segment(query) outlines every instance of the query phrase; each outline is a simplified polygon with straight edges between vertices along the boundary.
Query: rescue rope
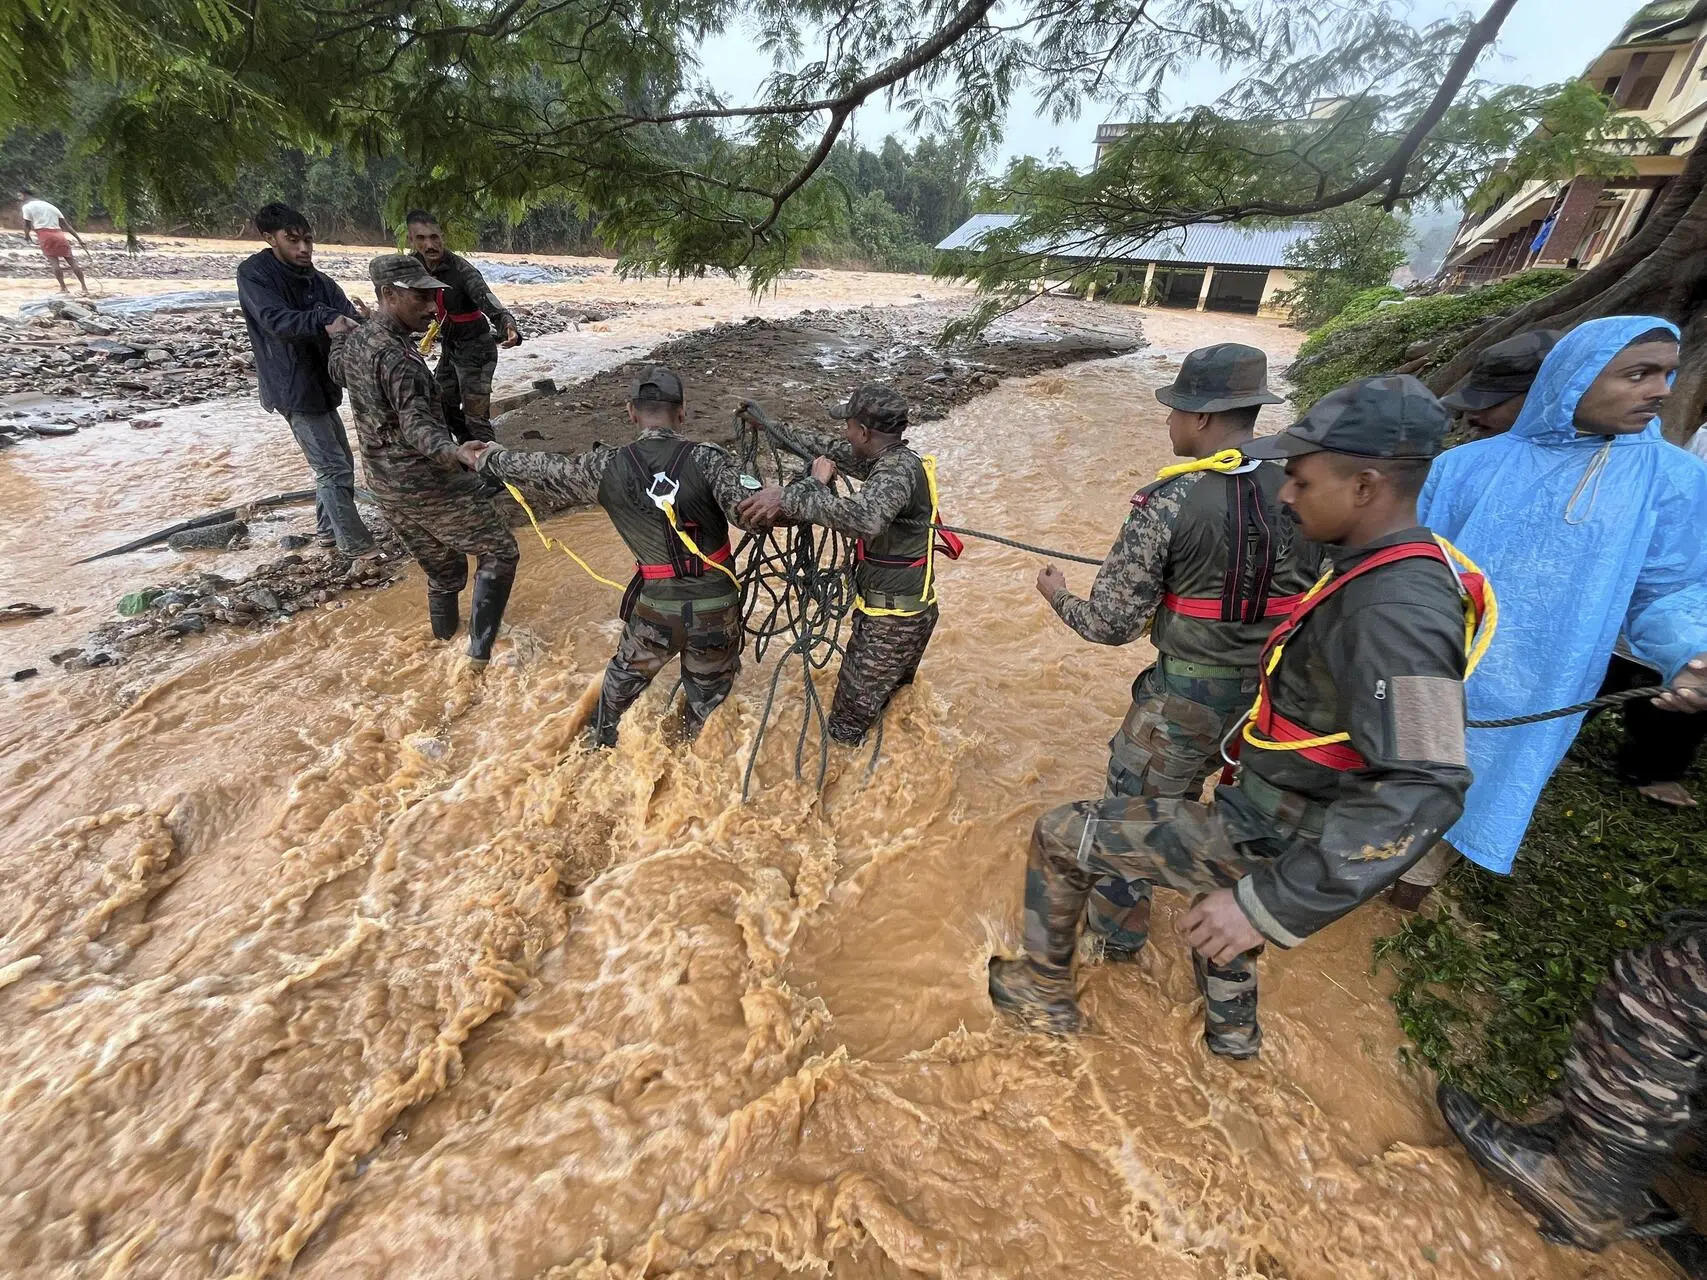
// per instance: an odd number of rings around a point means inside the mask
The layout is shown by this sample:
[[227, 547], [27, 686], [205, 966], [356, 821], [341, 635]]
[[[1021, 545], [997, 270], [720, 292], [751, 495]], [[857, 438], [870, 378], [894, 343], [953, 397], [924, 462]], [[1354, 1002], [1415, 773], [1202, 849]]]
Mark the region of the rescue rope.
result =
[[1669, 690], [1664, 686], [1652, 686], [1609, 694], [1570, 706], [1522, 716], [1485, 720], [1467, 720], [1467, 728], [1484, 729], [1512, 727], [1606, 709], [1627, 703], [1660, 696]]
[[1096, 558], [1068, 553], [990, 533], [945, 524], [939, 522], [934, 525], [936, 529], [967, 537], [988, 541], [1021, 550], [1043, 555], [1050, 558], [1100, 567], [1104, 562], [1102, 558]]

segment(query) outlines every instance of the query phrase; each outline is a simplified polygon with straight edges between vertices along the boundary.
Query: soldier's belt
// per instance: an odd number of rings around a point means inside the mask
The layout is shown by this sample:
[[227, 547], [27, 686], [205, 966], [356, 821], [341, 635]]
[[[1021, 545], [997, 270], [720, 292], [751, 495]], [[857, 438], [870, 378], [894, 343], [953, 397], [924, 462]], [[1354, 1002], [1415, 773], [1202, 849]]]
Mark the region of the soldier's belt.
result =
[[875, 616], [911, 616], [924, 613], [936, 603], [934, 597], [928, 601], [921, 596], [880, 592], [861, 593], [856, 600], [856, 607], [860, 612]]
[[730, 592], [708, 597], [677, 599], [661, 599], [642, 592], [637, 599], [637, 603], [660, 613], [679, 615], [689, 606], [695, 609], [709, 611], [731, 607], [739, 604], [739, 596]]
[[1299, 834], [1320, 839], [1329, 806], [1277, 787], [1258, 776], [1247, 766], [1240, 772], [1237, 787], [1244, 797], [1257, 811], [1284, 826], [1296, 829]]
[[1161, 654], [1158, 658], [1158, 665], [1165, 674], [1188, 679], [1216, 679], [1247, 678], [1255, 675], [1255, 669], [1191, 662]]

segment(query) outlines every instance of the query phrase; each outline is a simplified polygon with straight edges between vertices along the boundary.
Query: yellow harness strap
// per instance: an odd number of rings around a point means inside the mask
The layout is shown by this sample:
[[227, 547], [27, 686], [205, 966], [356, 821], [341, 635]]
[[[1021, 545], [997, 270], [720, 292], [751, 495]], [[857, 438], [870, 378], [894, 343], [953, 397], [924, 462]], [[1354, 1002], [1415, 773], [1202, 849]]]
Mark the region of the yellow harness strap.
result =
[[1164, 467], [1156, 474], [1156, 481], [1164, 481], [1185, 474], [1206, 471], [1230, 473], [1245, 465], [1245, 460], [1239, 449], [1230, 448], [1218, 452], [1210, 457], [1192, 460]]
[[586, 561], [565, 545], [543, 532], [533, 510], [518, 488], [505, 481], [505, 488], [522, 509], [542, 543], [548, 549], [556, 547], [597, 581], [621, 592], [626, 590], [626, 586], [604, 577], [595, 571]]
[[858, 611], [872, 617], [895, 616], [899, 617], [916, 616], [936, 603], [934, 576], [935, 530], [939, 516], [939, 499], [936, 475], [936, 460], [934, 455], [924, 455], [921, 460], [926, 479], [930, 505], [930, 513], [926, 547], [923, 585], [920, 594], [922, 605], [920, 609], [880, 609], [869, 606], [861, 596], [856, 596], [854, 604]]
[[[1466, 681], [1474, 671], [1489, 647], [1498, 624], [1498, 606], [1492, 583], [1470, 559], [1443, 537], [1435, 534], [1435, 539], [1450, 561], [1471, 573], [1481, 576], [1484, 582], [1484, 607], [1478, 612], [1458, 573], [1454, 574], [1460, 593], [1465, 615]], [[1242, 741], [1260, 749], [1272, 751], [1299, 751], [1349, 741], [1349, 732], [1340, 732], [1302, 740], [1283, 742], [1254, 738], [1251, 733], [1262, 707], [1261, 688], [1241, 730]], [[1301, 607], [1323, 590], [1334, 576], [1331, 569], [1319, 578], [1295, 607]], [[1266, 666], [1266, 674], [1273, 675], [1286, 645], [1282, 642], [1273, 648]]]
[[696, 544], [692, 538], [678, 524], [672, 502], [662, 501], [657, 504], [666, 516], [668, 523], [690, 553], [699, 558], [702, 562], [723, 572], [731, 581], [739, 593], [742, 584], [737, 576], [723, 563], [711, 560]]

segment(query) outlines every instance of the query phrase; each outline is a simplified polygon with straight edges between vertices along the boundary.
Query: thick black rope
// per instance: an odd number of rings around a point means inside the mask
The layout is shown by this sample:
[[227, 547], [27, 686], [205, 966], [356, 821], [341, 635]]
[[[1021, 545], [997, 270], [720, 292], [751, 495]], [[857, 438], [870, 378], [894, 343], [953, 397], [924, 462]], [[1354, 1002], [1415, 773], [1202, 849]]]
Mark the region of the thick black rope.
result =
[[1090, 565], [1100, 566], [1104, 563], [1103, 559], [1068, 553], [1028, 543], [989, 533], [945, 524], [937, 523], [934, 528], [962, 536], [975, 538], [1042, 555], [1050, 558]]
[[1664, 686], [1654, 686], [1612, 693], [1571, 706], [1523, 716], [1486, 720], [1470, 720], [1466, 722], [1468, 728], [1485, 729], [1512, 727], [1610, 708], [1630, 702], [1657, 697], [1668, 691]]

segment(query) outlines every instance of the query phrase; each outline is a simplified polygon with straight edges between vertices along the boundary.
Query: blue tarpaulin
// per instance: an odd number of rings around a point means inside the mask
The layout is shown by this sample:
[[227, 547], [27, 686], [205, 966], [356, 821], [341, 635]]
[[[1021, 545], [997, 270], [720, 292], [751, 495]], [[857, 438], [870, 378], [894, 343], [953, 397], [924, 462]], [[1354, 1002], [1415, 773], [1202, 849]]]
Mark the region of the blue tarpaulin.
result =
[[[1508, 718], [1570, 705], [1594, 698], [1621, 630], [1638, 656], [1670, 678], [1707, 643], [1707, 464], [1663, 440], [1657, 419], [1638, 435], [1579, 436], [1573, 418], [1584, 392], [1614, 356], [1637, 336], [1671, 324], [1650, 316], [1616, 316], [1586, 322], [1568, 333], [1548, 355], [1510, 433], [1452, 449], [1435, 462], [1418, 504], [1422, 522], [1454, 543], [1486, 572], [1499, 598], [1500, 625], [1489, 651], [1466, 687], [1470, 719]], [[1445, 838], [1470, 859], [1493, 872], [1509, 872], [1541, 791], [1582, 724], [1577, 715], [1514, 728], [1469, 731], [1468, 751], [1474, 776], [1463, 817]]]

